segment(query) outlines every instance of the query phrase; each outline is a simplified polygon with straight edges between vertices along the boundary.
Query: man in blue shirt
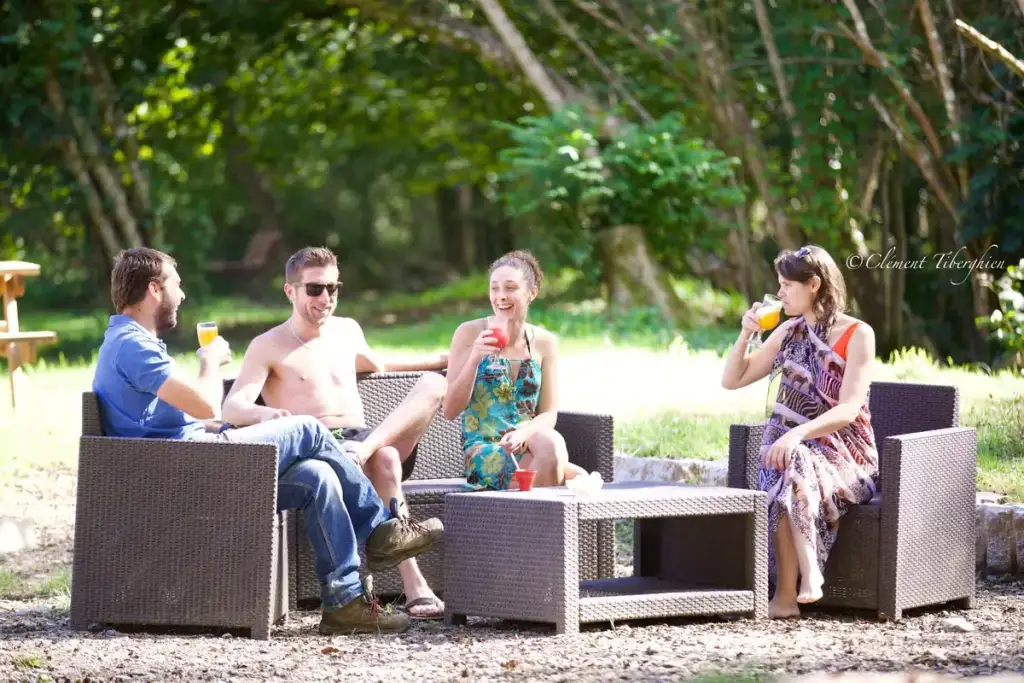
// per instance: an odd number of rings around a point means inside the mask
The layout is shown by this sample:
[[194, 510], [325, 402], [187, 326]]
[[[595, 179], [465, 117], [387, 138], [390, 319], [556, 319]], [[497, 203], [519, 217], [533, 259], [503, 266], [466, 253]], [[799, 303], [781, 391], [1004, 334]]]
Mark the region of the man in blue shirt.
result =
[[319, 629], [322, 634], [405, 631], [410, 618], [402, 613], [387, 614], [365, 597], [359, 577], [358, 544], [364, 543], [369, 572], [384, 570], [431, 549], [444, 532], [437, 518], [418, 523], [388, 512], [357, 462], [341, 451], [328, 430], [315, 417], [292, 417], [268, 413], [265, 422], [241, 429], [224, 429], [216, 423], [224, 393], [220, 367], [230, 361], [230, 348], [222, 336], [197, 351], [201, 365], [196, 379], [178, 371], [159, 335], [177, 325], [177, 309], [185, 298], [173, 258], [149, 248], [134, 248], [118, 254], [112, 274], [111, 291], [114, 309], [99, 355], [92, 388], [99, 398], [102, 427], [107, 436], [272, 443], [278, 446], [278, 509], [303, 510], [307, 535], [314, 551], [322, 589], [323, 614]]

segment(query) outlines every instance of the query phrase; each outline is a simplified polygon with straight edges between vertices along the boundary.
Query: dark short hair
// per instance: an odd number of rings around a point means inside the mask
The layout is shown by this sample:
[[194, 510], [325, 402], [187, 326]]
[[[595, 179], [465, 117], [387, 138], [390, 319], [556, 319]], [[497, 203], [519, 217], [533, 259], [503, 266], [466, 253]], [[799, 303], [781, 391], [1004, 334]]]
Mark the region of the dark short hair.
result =
[[334, 253], [327, 247], [305, 247], [291, 256], [286, 263], [286, 282], [297, 283], [302, 273], [306, 268], [315, 267], [337, 266], [337, 259]]
[[531, 287], [536, 287], [539, 293], [544, 276], [538, 262], [532, 253], [527, 250], [516, 250], [507, 253], [493, 262], [488, 271], [489, 276], [497, 269], [504, 266], [512, 266], [521, 272], [524, 278]]
[[176, 266], [175, 260], [165, 253], [151, 248], [138, 247], [121, 251], [116, 255], [111, 277], [111, 296], [115, 311], [119, 313], [143, 300], [148, 286], [152, 282], [164, 282], [164, 265]]

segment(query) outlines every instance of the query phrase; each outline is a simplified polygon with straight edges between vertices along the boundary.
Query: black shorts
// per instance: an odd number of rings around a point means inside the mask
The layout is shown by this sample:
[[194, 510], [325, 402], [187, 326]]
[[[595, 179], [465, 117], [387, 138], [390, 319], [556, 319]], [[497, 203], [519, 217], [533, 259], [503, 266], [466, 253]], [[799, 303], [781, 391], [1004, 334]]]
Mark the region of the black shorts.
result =
[[[332, 435], [340, 442], [348, 440], [352, 441], [363, 442], [373, 430], [366, 428], [339, 428], [331, 430]], [[404, 481], [410, 477], [415, 465], [419, 445], [417, 442], [408, 458], [402, 461], [402, 473], [401, 480]]]

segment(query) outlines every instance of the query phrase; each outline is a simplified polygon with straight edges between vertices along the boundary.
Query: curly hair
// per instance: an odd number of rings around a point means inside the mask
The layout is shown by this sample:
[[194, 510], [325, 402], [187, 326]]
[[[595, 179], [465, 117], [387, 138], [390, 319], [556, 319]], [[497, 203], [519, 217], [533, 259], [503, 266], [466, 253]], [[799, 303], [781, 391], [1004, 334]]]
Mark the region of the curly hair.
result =
[[544, 277], [543, 273], [534, 255], [529, 250], [516, 250], [507, 253], [493, 262], [488, 272], [489, 277], [496, 269], [506, 266], [512, 266], [521, 272], [530, 286], [536, 288], [539, 294]]

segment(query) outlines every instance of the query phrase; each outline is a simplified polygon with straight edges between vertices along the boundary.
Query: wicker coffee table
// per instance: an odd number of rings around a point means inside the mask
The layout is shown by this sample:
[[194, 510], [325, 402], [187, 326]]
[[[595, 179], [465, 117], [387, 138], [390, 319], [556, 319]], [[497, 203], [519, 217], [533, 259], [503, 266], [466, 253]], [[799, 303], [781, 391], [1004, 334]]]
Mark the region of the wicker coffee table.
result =
[[[757, 618], [767, 616], [767, 503], [763, 491], [640, 482], [610, 483], [592, 497], [576, 496], [563, 487], [535, 489], [529, 492], [481, 492], [450, 494], [446, 497], [445, 570], [446, 624], [464, 624], [468, 615], [554, 623], [557, 633], [577, 633], [581, 623], [696, 615], [743, 614]], [[634, 576], [591, 581], [579, 581], [579, 523], [589, 520], [613, 520], [634, 519]]]

